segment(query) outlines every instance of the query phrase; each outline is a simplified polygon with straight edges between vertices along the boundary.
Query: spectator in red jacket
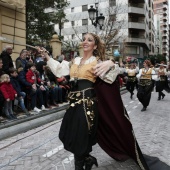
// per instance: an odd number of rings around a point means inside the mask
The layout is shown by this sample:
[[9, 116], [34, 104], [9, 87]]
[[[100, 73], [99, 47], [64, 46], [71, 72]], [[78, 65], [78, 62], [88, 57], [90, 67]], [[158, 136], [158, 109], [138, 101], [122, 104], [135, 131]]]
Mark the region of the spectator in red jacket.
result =
[[12, 102], [15, 98], [16, 96], [17, 98], [17, 93], [14, 89], [10, 81], [9, 75], [7, 74], [3, 74], [0, 79], [0, 91], [2, 92], [3, 96], [5, 99], [4, 105], [4, 109], [5, 115], [6, 115], [8, 119], [16, 119], [16, 116], [14, 116], [12, 108]]
[[[26, 78], [27, 82], [31, 83], [35, 88], [31, 90], [31, 94], [28, 95], [31, 95], [31, 101], [31, 108], [36, 112], [40, 112], [42, 110], [46, 110], [45, 105], [44, 107], [45, 103], [44, 101], [45, 101], [44, 97], [43, 92], [46, 92], [46, 90], [44, 86], [43, 85], [43, 80], [42, 82], [40, 78], [39, 78], [37, 73], [36, 72], [36, 68], [34, 63], [30, 62], [27, 63], [28, 70], [26, 74]], [[39, 104], [39, 105], [41, 109], [39, 109], [35, 106], [37, 105], [36, 103], [36, 99], [37, 98], [39, 99], [38, 100]], [[36, 96], [37, 97], [32, 99], [33, 96], [32, 95]]]

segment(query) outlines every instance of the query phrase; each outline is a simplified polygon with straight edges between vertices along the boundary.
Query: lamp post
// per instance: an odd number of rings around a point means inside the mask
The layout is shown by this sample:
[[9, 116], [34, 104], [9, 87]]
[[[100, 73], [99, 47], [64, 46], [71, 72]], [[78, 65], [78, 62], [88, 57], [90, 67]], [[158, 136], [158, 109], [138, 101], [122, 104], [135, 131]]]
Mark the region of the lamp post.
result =
[[103, 14], [100, 14], [100, 16], [98, 16], [98, 5], [100, 4], [96, 3], [95, 4], [95, 8], [92, 7], [94, 6], [90, 6], [90, 9], [88, 9], [89, 17], [92, 23], [93, 26], [94, 24], [95, 28], [96, 26], [97, 28], [98, 24], [101, 31], [104, 24], [105, 16], [104, 18]]

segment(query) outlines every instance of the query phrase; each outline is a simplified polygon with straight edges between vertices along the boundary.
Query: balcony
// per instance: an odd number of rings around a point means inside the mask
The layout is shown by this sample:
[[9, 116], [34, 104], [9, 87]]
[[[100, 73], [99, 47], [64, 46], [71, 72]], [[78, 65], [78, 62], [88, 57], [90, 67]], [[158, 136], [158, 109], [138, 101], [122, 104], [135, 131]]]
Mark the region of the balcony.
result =
[[142, 35], [129, 35], [127, 39], [127, 42], [134, 43], [141, 43], [139, 44], [143, 43], [141, 44], [146, 44], [146, 45], [149, 49], [149, 40], [144, 37], [146, 36]]
[[168, 50], [162, 50], [163, 54], [168, 54]]
[[168, 45], [163, 45], [162, 48], [164, 49], [168, 49]]
[[135, 22], [129, 22], [128, 24], [128, 28], [138, 29], [142, 30], [140, 29], [145, 30], [146, 29], [144, 21], [143, 23]]
[[167, 10], [168, 9], [168, 5], [166, 4], [163, 5], [163, 10]]
[[163, 12], [163, 16], [167, 16], [169, 14], [167, 13], [169, 12], [165, 11]]
[[167, 21], [168, 19], [168, 17], [166, 16], [164, 16], [162, 17], [163, 21]]
[[168, 43], [168, 40], [166, 39], [162, 39], [162, 42], [164, 45]]
[[162, 34], [162, 38], [163, 36], [165, 40], [165, 37], [168, 37], [168, 34], [163, 32]]
[[128, 6], [128, 13], [137, 14], [141, 14], [139, 15], [145, 16], [145, 12], [146, 14], [145, 9], [145, 8], [144, 4], [143, 4], [129, 3]]

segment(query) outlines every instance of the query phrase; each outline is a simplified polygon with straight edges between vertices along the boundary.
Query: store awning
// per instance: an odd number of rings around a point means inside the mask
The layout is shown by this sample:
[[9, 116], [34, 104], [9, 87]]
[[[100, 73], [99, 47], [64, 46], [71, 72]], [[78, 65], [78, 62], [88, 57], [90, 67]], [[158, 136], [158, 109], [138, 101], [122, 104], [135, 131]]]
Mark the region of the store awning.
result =
[[17, 8], [21, 9], [25, 8], [25, 0], [0, 0], [0, 2], [3, 2], [11, 6], [13, 6]]

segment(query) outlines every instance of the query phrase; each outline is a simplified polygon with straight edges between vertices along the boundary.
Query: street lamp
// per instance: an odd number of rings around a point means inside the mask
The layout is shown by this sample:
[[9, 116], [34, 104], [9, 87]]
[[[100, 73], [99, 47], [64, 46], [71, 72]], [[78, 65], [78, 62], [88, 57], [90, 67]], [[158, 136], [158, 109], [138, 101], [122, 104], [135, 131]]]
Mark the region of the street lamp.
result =
[[88, 9], [89, 17], [92, 22], [92, 26], [93, 24], [96, 28], [98, 24], [101, 31], [104, 24], [105, 16], [104, 18], [103, 14], [100, 14], [100, 16], [98, 16], [98, 3], [95, 3], [96, 10], [95, 8], [92, 7], [94, 6], [90, 6], [90, 9]]

